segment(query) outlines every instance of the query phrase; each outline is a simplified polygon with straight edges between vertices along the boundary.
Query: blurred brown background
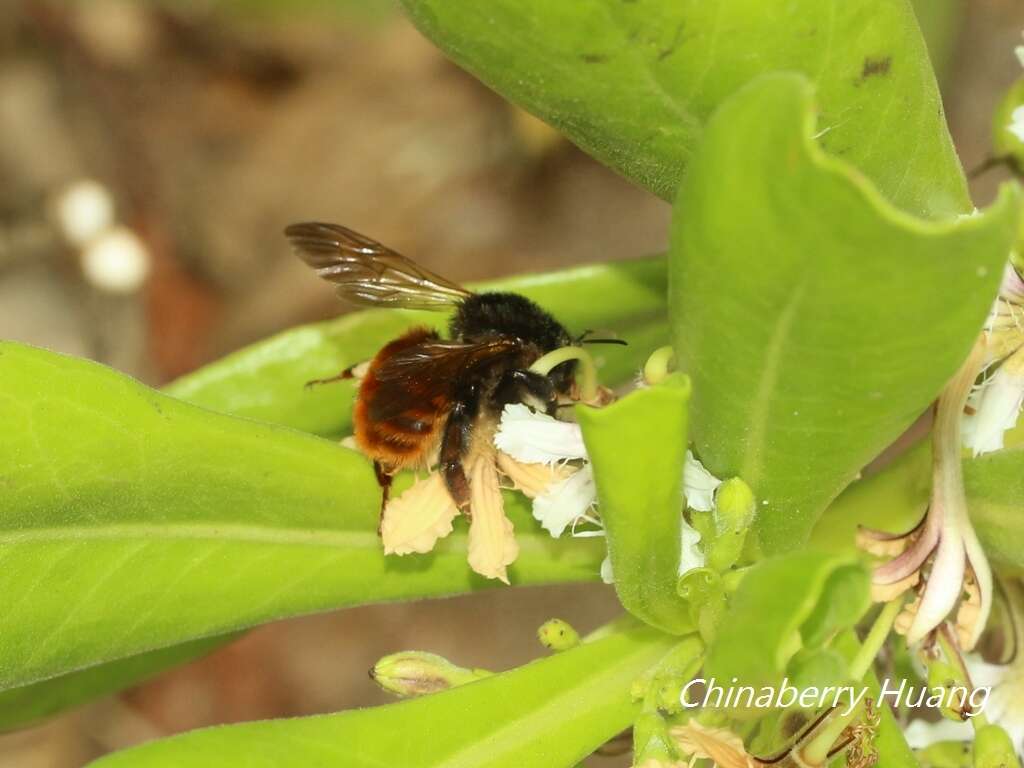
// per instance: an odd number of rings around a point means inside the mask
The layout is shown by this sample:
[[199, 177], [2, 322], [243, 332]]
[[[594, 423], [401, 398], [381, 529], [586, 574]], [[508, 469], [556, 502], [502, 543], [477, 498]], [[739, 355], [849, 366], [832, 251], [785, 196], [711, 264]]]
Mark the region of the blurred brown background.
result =
[[[0, 23], [0, 336], [102, 361], [156, 386], [271, 332], [345, 311], [329, 290], [291, 256], [279, 232], [291, 221], [318, 218], [345, 223], [418, 258], [460, 281], [654, 252], [666, 246], [669, 207], [594, 163], [535, 120], [509, 106], [447, 61], [385, 2], [294, 2], [168, 3], [92, 0], [77, 3], [6, 0]], [[609, 588], [593, 587], [493, 591], [486, 595], [420, 604], [372, 607], [290, 621], [255, 630], [232, 646], [118, 697], [99, 702], [36, 729], [0, 737], [0, 766], [71, 768], [114, 748], [208, 724], [322, 712], [385, 701], [365, 672], [383, 654], [410, 647], [438, 652], [459, 664], [505, 669], [542, 653], [534, 632], [544, 619], [559, 615], [585, 631], [617, 613]], [[1021, 72], [1012, 52], [1024, 27], [1024, 7], [1016, 0], [975, 0], [937, 26], [936, 51], [948, 50], [943, 86], [951, 127], [965, 166], [974, 168], [988, 153], [989, 116], [1001, 93]], [[999, 171], [975, 182], [978, 205], [991, 198]]]

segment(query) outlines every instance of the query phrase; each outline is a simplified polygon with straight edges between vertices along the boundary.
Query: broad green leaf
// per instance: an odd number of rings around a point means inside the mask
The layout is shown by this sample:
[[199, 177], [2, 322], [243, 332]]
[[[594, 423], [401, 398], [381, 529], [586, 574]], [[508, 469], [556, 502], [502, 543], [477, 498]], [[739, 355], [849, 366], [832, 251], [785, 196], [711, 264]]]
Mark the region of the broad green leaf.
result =
[[[470, 572], [465, 560], [466, 534], [462, 524], [429, 555], [384, 558], [376, 533], [380, 496], [369, 463], [357, 453], [301, 432], [212, 413], [169, 398], [99, 365], [11, 343], [0, 344], [0, 417], [6, 434], [0, 444], [0, 593], [8, 596], [0, 620], [0, 689], [20, 686], [118, 658], [283, 617], [355, 604], [463, 592], [493, 585]], [[510, 497], [506, 504], [517, 530], [521, 553], [509, 576], [517, 584], [595, 579], [604, 550], [603, 542], [555, 541], [537, 527], [520, 497]]]
[[[767, 559], [754, 566], [744, 578], [719, 626], [705, 666], [705, 677], [726, 680], [736, 677], [740, 684], [758, 687], [778, 683], [790, 660], [802, 647], [801, 636], [820, 626], [820, 604], [854, 596], [856, 604], [868, 607], [869, 575], [854, 557], [806, 551]], [[845, 626], [833, 623], [835, 629], [845, 629], [861, 617], [847, 614]], [[751, 628], [757, 628], [757, 643], [751, 643]], [[859, 578], [859, 590], [853, 590], [849, 584]], [[849, 572], [838, 580], [833, 579], [841, 571]], [[836, 591], [837, 583], [842, 583], [844, 589]]]
[[636, 708], [630, 697], [630, 683], [666, 654], [677, 640], [635, 623], [628, 629], [498, 675], [451, 690], [382, 707], [363, 709], [329, 715], [204, 729], [115, 754], [94, 763], [95, 768], [129, 768], [253, 766], [308, 768], [315, 766], [431, 768], [521, 768], [527, 766], [570, 768], [601, 744], [631, 724]]
[[808, 648], [816, 648], [824, 645], [840, 630], [854, 626], [866, 612], [871, 604], [870, 594], [865, 581], [863, 569], [859, 565], [836, 568], [830, 575], [822, 591], [830, 598], [819, 601], [801, 627], [801, 637], [803, 645]]
[[[415, 325], [443, 326], [448, 318], [444, 314], [393, 310], [371, 310], [352, 313], [331, 321], [296, 328], [247, 347], [174, 382], [165, 389], [171, 395], [217, 411], [288, 426], [326, 436], [337, 436], [351, 431], [351, 406], [355, 387], [348, 381], [306, 389], [305, 382], [331, 376], [349, 366], [370, 358], [383, 344]], [[590, 349], [600, 366], [600, 374], [605, 383], [616, 384], [628, 379], [651, 351], [667, 340], [665, 259], [651, 258], [579, 267], [544, 275], [522, 276], [475, 286], [481, 290], [518, 291], [546, 307], [575, 334], [591, 328], [614, 332], [629, 342], [629, 346], [595, 346]]]
[[[212, 408], [330, 435], [350, 429], [352, 388], [347, 383], [311, 391], [302, 386], [310, 378], [322, 377], [374, 352], [379, 346], [417, 321], [440, 325], [444, 319], [435, 314], [367, 311], [344, 316], [333, 321], [297, 328], [250, 347], [170, 385], [171, 392]], [[652, 258], [619, 263], [575, 268], [539, 276], [514, 277], [477, 286], [481, 290], [517, 290], [545, 304], [572, 326], [613, 329], [630, 342], [630, 347], [594, 347], [604, 380], [614, 383], [627, 377], [638, 367], [648, 351], [666, 342], [664, 259]], [[0, 729], [20, 727], [88, 700], [129, 686], [174, 663], [179, 663], [224, 640], [202, 640], [90, 667], [0, 694]], [[614, 301], [598, 301], [603, 296], [617, 297]], [[510, 502], [517, 510], [521, 505], [518, 500]]]
[[230, 637], [215, 637], [201, 639], [91, 667], [25, 686], [0, 691], [0, 731], [23, 728], [99, 697], [113, 693], [141, 682], [177, 665], [183, 664], [205, 655], [229, 641]]
[[686, 450], [687, 410], [691, 384], [684, 376], [672, 375], [662, 384], [635, 391], [612, 405], [599, 409], [577, 406], [576, 413], [592, 465], [617, 593], [624, 607], [634, 615], [659, 629], [677, 634], [694, 630], [687, 604], [676, 592], [681, 553], [680, 530], [683, 505], [682, 476]]
[[1018, 197], [1015, 187], [1006, 187], [989, 212], [939, 224], [922, 222], [891, 207], [851, 166], [823, 154], [815, 144], [810, 86], [801, 76], [781, 74], [763, 77], [735, 95], [711, 118], [677, 200], [670, 265], [670, 294], [675, 349], [694, 386], [691, 433], [699, 459], [718, 477], [739, 476], [752, 487], [759, 501], [755, 530], [766, 553], [799, 548], [825, 506], [927, 407], [965, 358], [990, 308], [1017, 225]]
[[971, 209], [961, 169], [950, 140], [936, 83], [912, 8], [905, 0], [671, 0], [552, 2], [548, 0], [402, 0], [415, 25], [454, 60], [504, 96], [546, 120], [595, 157], [668, 200], [674, 198], [685, 165], [691, 160], [706, 121], [719, 104], [757, 75], [782, 70], [800, 72], [813, 79], [820, 95], [821, 113], [819, 135], [824, 147], [864, 171], [895, 204], [921, 215], [945, 216]]

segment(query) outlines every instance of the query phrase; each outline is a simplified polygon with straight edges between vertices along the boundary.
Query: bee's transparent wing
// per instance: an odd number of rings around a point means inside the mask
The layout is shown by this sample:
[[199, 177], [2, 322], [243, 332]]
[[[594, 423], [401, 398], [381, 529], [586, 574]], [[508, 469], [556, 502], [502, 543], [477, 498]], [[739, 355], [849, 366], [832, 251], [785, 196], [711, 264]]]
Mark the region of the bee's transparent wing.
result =
[[466, 289], [421, 267], [406, 257], [367, 237], [340, 225], [315, 222], [288, 225], [285, 234], [298, 255], [324, 279], [336, 284], [339, 295], [351, 302], [362, 305], [434, 310], [446, 309], [472, 294]]

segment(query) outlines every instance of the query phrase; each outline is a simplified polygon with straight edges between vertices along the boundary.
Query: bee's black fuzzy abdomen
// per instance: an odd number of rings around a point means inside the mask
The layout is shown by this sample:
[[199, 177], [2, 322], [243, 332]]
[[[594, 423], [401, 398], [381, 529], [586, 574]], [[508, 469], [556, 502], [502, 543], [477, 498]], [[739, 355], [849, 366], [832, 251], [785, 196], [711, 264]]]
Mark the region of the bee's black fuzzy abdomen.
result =
[[515, 337], [534, 344], [545, 353], [573, 343], [569, 333], [554, 317], [530, 300], [518, 294], [493, 292], [477, 294], [467, 298], [460, 305], [450, 324], [451, 337], [468, 341], [497, 335]]

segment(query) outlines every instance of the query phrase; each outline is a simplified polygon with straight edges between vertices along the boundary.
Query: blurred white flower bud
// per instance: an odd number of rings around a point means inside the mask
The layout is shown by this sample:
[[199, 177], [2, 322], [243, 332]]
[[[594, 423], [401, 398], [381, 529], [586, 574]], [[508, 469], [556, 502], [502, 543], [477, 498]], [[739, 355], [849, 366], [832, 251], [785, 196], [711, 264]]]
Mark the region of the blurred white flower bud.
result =
[[110, 227], [114, 221], [114, 201], [107, 189], [97, 181], [90, 179], [81, 179], [68, 185], [58, 193], [53, 202], [53, 215], [62, 234], [68, 242], [77, 247], [83, 247]]
[[108, 230], [88, 244], [81, 253], [81, 267], [88, 282], [102, 290], [114, 293], [130, 293], [139, 289], [149, 274], [150, 268], [150, 255], [145, 245], [137, 235], [126, 227], [118, 226]]

